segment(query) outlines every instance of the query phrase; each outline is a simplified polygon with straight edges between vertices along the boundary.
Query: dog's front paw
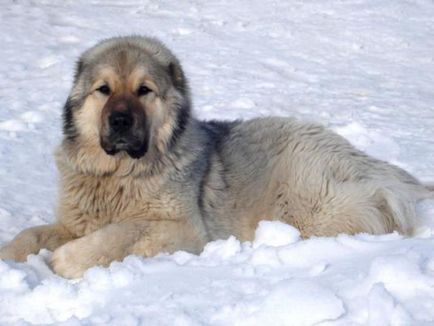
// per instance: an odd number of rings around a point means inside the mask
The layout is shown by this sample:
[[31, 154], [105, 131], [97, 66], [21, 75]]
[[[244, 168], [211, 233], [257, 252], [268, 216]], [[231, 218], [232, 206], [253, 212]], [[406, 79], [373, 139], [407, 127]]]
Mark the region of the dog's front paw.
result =
[[59, 275], [66, 278], [78, 278], [82, 277], [85, 271], [91, 266], [84, 264], [83, 259], [80, 259], [80, 252], [77, 247], [76, 241], [72, 241], [55, 250], [53, 254], [51, 259], [50, 264], [54, 272]]
[[36, 241], [32, 238], [34, 238], [32, 234], [28, 234], [24, 233], [25, 234], [20, 234], [14, 239], [11, 242], [0, 248], [0, 259], [5, 260], [12, 260], [21, 262], [25, 262], [27, 260], [27, 256], [33, 253], [37, 253], [37, 246], [35, 245]]
[[14, 247], [9, 245], [5, 245], [4, 247], [0, 248], [0, 259], [5, 260], [17, 260], [17, 261], [21, 260], [25, 260], [25, 258], [23, 259], [18, 259], [23, 257], [18, 257], [18, 256]]

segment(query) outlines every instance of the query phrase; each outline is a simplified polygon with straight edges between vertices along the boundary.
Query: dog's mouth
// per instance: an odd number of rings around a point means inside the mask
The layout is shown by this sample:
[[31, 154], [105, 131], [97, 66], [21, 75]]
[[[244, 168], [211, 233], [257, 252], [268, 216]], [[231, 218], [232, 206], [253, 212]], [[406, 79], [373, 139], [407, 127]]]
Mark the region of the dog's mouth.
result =
[[117, 137], [114, 139], [110, 139], [115, 137], [108, 137], [109, 139], [105, 139], [102, 137], [100, 142], [103, 149], [108, 155], [115, 155], [120, 152], [126, 152], [130, 157], [134, 159], [138, 159], [144, 156], [148, 150], [148, 146], [146, 141], [137, 139], [136, 137]]

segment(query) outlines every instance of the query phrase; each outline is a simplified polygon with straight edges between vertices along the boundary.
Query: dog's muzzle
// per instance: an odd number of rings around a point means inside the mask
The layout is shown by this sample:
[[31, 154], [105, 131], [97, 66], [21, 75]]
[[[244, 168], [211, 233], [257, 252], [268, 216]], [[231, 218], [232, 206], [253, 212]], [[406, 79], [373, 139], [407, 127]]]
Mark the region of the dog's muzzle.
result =
[[148, 149], [148, 143], [146, 119], [144, 109], [139, 101], [132, 96], [125, 95], [121, 96], [114, 96], [107, 101], [102, 113], [101, 146], [108, 155], [114, 155], [121, 151], [125, 151], [131, 157], [136, 159], [144, 156]]

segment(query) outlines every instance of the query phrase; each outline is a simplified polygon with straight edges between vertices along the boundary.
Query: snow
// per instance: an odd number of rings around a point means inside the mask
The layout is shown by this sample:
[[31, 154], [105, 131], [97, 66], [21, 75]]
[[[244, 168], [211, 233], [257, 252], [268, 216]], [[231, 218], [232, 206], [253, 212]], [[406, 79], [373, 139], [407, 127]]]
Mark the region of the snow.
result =
[[[53, 222], [56, 202], [57, 177], [52, 152], [60, 140], [61, 110], [72, 82], [74, 62], [80, 53], [102, 38], [135, 33], [156, 36], [162, 40], [178, 55], [190, 80], [196, 113], [201, 118], [230, 119], [272, 115], [291, 116], [323, 123], [347, 138], [356, 146], [374, 156], [401, 166], [425, 182], [434, 182], [434, 3], [429, 0], [274, 1], [270, 0], [208, 1], [101, 0], [64, 2], [44, 0], [40, 1], [3, 1], [0, 12], [0, 60], [0, 242], [4, 243], [26, 227]], [[26, 264], [0, 260], [0, 324], [131, 325], [310, 325], [399, 325], [434, 324], [434, 202], [420, 204], [421, 225], [415, 238], [405, 238], [398, 234], [341, 236], [301, 240], [297, 230], [279, 222], [260, 222], [254, 242], [242, 243], [233, 237], [209, 243], [200, 256], [182, 252], [149, 258], [131, 256], [106, 268], [94, 267], [79, 280], [66, 280], [53, 274], [47, 264], [51, 253], [45, 250], [29, 257]]]
[[[291, 243], [279, 246], [273, 241], [256, 246], [252, 243], [241, 243], [233, 237], [208, 244], [203, 253], [197, 256], [184, 252], [178, 252], [172, 255], [162, 254], [154, 258], [128, 257], [122, 262], [113, 262], [109, 268], [96, 267], [87, 271], [82, 279], [70, 281], [52, 274], [46, 263], [51, 254], [44, 249], [38, 256], [32, 255], [26, 263], [0, 262], [0, 319], [3, 324], [22, 321], [48, 324], [62, 322], [69, 324], [111, 324], [192, 325], [208, 324], [219, 325], [262, 325], [270, 321], [275, 325], [310, 325], [323, 322], [339, 325], [358, 324], [384, 325], [389, 324], [401, 325], [432, 321], [434, 317], [434, 255], [432, 251], [434, 239], [404, 238], [396, 233], [382, 236], [360, 235], [355, 236], [341, 235], [335, 238], [314, 238], [306, 240], [297, 239], [296, 231], [288, 227]], [[269, 222], [259, 225], [258, 233], [267, 236], [282, 233], [282, 223]]]
[[277, 247], [287, 245], [295, 242], [299, 240], [300, 236], [300, 232], [295, 228], [291, 226], [281, 222], [277, 221], [260, 221], [257, 229], [255, 233], [255, 239], [253, 243], [253, 247], [256, 248], [260, 247], [261, 245]]

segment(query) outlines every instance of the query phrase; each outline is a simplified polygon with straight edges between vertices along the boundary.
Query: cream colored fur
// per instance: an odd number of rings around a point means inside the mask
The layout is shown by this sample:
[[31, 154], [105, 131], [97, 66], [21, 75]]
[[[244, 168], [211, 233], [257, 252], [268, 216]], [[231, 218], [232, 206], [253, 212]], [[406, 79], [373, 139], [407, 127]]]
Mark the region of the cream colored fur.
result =
[[[25, 230], [0, 250], [1, 259], [25, 260], [28, 254], [37, 253], [42, 247], [54, 251], [51, 262], [54, 272], [66, 277], [79, 277], [89, 268], [96, 265], [106, 266], [131, 254], [152, 256], [160, 252], [183, 250], [199, 253], [208, 241], [234, 235], [242, 240], [252, 240], [257, 223], [262, 219], [285, 221], [300, 229], [303, 236], [332, 236], [342, 233], [352, 234], [362, 232], [377, 234], [395, 231], [410, 235], [417, 221], [415, 206], [418, 201], [433, 196], [431, 192], [410, 175], [397, 167], [370, 157], [357, 150], [341, 137], [321, 126], [285, 118], [267, 118], [241, 122], [200, 122], [190, 116], [188, 87], [179, 62], [168, 49], [156, 40], [139, 37], [109, 39], [86, 52], [80, 60], [77, 76], [65, 109], [65, 139], [55, 154], [60, 176], [60, 196], [56, 224]], [[138, 85], [145, 83], [153, 92], [140, 99], [149, 124], [149, 149], [141, 159], [132, 159], [124, 151], [112, 156], [105, 153], [100, 144], [102, 110], [109, 99], [95, 90], [103, 83], [108, 83], [113, 91], [133, 94]]]

